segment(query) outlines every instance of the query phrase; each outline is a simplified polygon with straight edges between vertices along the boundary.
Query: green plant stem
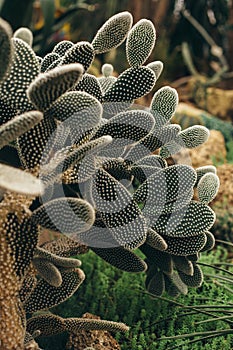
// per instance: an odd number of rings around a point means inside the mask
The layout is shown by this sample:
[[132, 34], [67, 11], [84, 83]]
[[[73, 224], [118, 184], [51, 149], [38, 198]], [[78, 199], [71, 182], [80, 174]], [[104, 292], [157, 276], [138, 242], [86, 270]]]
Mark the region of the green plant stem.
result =
[[214, 331], [198, 332], [183, 334], [175, 336], [163, 337], [155, 339], [158, 341], [167, 340], [173, 340], [187, 338], [198, 336], [203, 336], [214, 335], [218, 334], [218, 335], [222, 334], [220, 335], [232, 334], [233, 332], [233, 330], [229, 328], [229, 329], [218, 330]]

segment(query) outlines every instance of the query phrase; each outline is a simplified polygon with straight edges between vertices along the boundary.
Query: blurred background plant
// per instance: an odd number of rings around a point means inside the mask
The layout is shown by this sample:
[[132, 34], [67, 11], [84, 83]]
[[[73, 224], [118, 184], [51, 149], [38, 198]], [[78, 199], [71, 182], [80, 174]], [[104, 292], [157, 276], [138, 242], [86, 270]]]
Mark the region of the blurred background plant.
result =
[[[61, 40], [82, 41], [91, 41], [98, 29], [108, 18], [116, 13], [127, 10], [132, 13], [135, 22], [142, 18], [149, 18], [155, 25], [159, 39], [155, 52], [151, 55], [150, 60], [159, 60], [167, 63], [157, 88], [168, 84], [177, 89], [181, 101], [190, 103], [218, 117], [233, 121], [233, 93], [231, 89], [233, 80], [233, 0], [198, 0], [194, 2], [190, 0], [124, 0], [120, 1], [112, 0], [27, 0], [23, 1], [17, 0], [0, 0], [0, 16], [7, 20], [14, 30], [22, 26], [29, 27], [33, 32], [34, 38], [33, 49], [38, 55], [43, 56], [52, 50], [55, 45]], [[91, 73], [96, 75], [100, 74], [100, 68], [105, 62], [113, 64], [116, 75], [127, 68], [124, 58], [124, 45], [118, 49], [101, 55], [95, 60]], [[144, 104], [149, 102], [151, 95], [138, 103]]]
[[[174, 80], [189, 74], [189, 70], [184, 64], [182, 53], [182, 44], [187, 43], [194, 65], [198, 66], [198, 71], [205, 75], [210, 76], [221, 68], [223, 56], [226, 69], [233, 70], [233, 63], [231, 58], [233, 53], [233, 34], [232, 30], [233, 20], [233, 5], [231, 0], [198, 0], [194, 2], [190, 0], [124, 0], [120, 1], [110, 0], [0, 0], [0, 6], [1, 10], [0, 15], [9, 22], [14, 30], [22, 26], [30, 27], [34, 33], [34, 45], [38, 54], [45, 54], [59, 41], [65, 39], [75, 41], [90, 40], [96, 31], [109, 17], [118, 12], [128, 10], [132, 13], [135, 22], [142, 18], [147, 18], [152, 20], [156, 27], [160, 38], [155, 53], [157, 59], [166, 62], [166, 69], [164, 73], [164, 79]], [[107, 62], [114, 64], [116, 71], [122, 70], [120, 59], [122, 52], [113, 52], [110, 57], [106, 57]], [[223, 85], [230, 86], [230, 82], [226, 81]], [[151, 57], [152, 61], [156, 57]]]

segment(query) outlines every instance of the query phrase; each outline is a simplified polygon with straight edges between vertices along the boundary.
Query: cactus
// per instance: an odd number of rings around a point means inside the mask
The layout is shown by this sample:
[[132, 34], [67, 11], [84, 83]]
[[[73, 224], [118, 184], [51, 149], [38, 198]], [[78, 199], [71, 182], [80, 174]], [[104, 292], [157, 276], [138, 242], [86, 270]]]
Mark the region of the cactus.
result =
[[22, 40], [27, 43], [30, 47], [32, 47], [33, 39], [33, 34], [30, 29], [29, 29], [25, 27], [22, 27], [18, 29], [14, 32], [14, 38], [17, 38]]
[[[163, 67], [159, 60], [143, 66], [155, 45], [155, 29], [151, 21], [141, 20], [132, 27], [132, 16], [126, 11], [112, 17], [101, 27], [91, 43], [87, 42], [73, 43], [67, 41], [57, 44], [53, 51], [40, 60], [29, 45], [29, 35], [24, 42], [21, 38], [25, 30], [17, 31], [12, 39], [5, 21], [0, 23], [0, 34], [4, 43], [2, 57], [8, 59], [1, 71], [0, 97], [1, 125], [0, 130], [2, 150], [7, 153], [9, 144], [13, 145], [22, 169], [16, 169], [8, 165], [0, 164], [0, 283], [5, 289], [0, 303], [6, 313], [0, 319], [0, 325], [14, 332], [14, 336], [1, 339], [6, 350], [24, 350], [24, 344], [35, 343], [33, 334], [68, 330], [76, 333], [81, 329], [105, 329], [127, 331], [127, 326], [106, 321], [94, 321], [75, 319], [62, 319], [52, 315], [33, 315], [25, 330], [26, 318], [25, 313], [33, 313], [51, 308], [69, 298], [79, 287], [86, 276], [79, 267], [81, 261], [70, 258], [74, 254], [86, 252], [89, 248], [106, 261], [116, 267], [129, 272], [147, 272], [146, 287], [158, 296], [165, 291], [176, 297], [179, 293], [187, 294], [188, 287], [200, 286], [203, 280], [201, 271], [196, 264], [200, 251], [211, 249], [214, 243], [214, 236], [209, 232], [216, 217], [212, 209], [207, 205], [217, 192], [218, 180], [212, 169], [194, 171], [190, 165], [168, 165], [165, 159], [182, 147], [193, 148], [204, 142], [208, 137], [208, 130], [200, 125], [182, 130], [180, 126], [169, 124], [179, 102], [176, 91], [168, 87], [161, 88], [154, 95], [150, 106], [146, 111], [133, 107], [134, 100], [152, 91]], [[110, 64], [102, 67], [103, 76], [98, 78], [86, 73], [96, 54], [105, 52], [120, 45], [126, 39], [126, 55], [131, 67], [116, 77], [112, 77], [113, 68]], [[38, 242], [44, 228], [67, 236], [41, 246]], [[194, 186], [199, 192], [199, 201], [193, 201]], [[137, 255], [136, 247], [146, 256], [145, 261]], [[151, 154], [160, 151], [159, 155]]]
[[43, 116], [39, 111], [32, 111], [19, 115], [10, 120], [6, 123], [4, 125], [0, 126], [0, 149], [6, 145], [13, 141], [23, 134], [28, 131], [42, 120]]
[[126, 53], [127, 59], [130, 65], [130, 66], [134, 67], [141, 66], [147, 59], [150, 55], [155, 45], [156, 35], [154, 26], [152, 22], [146, 19], [142, 19], [134, 25], [132, 29], [128, 33], [126, 44]]
[[207, 204], [213, 200], [217, 194], [220, 184], [219, 179], [216, 174], [210, 173], [208, 173], [201, 177], [201, 178], [198, 183], [197, 188], [198, 196], [200, 201], [203, 203]]

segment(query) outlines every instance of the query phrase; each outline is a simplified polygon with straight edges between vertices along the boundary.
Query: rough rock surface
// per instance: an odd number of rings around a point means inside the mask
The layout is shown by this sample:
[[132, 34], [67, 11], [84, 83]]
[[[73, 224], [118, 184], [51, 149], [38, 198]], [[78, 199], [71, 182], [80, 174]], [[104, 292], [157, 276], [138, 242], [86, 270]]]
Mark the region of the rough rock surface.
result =
[[192, 161], [192, 163], [193, 167], [197, 167], [202, 166], [206, 164], [213, 164], [213, 165], [219, 162], [226, 161], [226, 154], [227, 154], [225, 145], [225, 141], [223, 136], [221, 132], [216, 130], [210, 130], [210, 135], [208, 140], [204, 144], [200, 146], [195, 149], [190, 150], [190, 154]]
[[218, 203], [218, 205], [232, 207], [233, 205], [233, 185], [232, 187], [233, 181], [233, 164], [223, 164], [217, 167], [217, 175], [219, 176], [220, 182], [220, 187], [218, 193], [216, 197], [212, 203], [214, 204]]
[[[66, 350], [84, 350], [87, 348], [92, 348], [95, 350], [119, 350], [121, 349], [118, 343], [112, 336], [108, 331], [100, 331], [94, 330], [96, 331], [82, 331], [78, 334], [70, 334], [70, 336], [68, 342], [66, 346]], [[100, 317], [87, 313], [83, 314], [83, 318], [101, 319], [100, 318]]]

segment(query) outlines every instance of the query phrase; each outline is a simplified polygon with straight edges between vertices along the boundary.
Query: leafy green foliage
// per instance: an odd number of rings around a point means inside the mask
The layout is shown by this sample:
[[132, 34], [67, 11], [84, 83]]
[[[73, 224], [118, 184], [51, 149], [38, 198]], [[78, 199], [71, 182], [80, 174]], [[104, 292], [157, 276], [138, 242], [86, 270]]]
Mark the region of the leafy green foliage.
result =
[[[205, 322], [211, 315], [202, 314], [202, 310], [218, 316], [226, 315], [226, 310], [231, 313], [231, 309], [227, 309], [231, 304], [232, 292], [226, 290], [228, 283], [224, 282], [224, 286], [219, 284], [220, 279], [216, 278], [213, 283], [213, 278], [208, 276], [215, 274], [220, 277], [228, 276], [224, 272], [215, 270], [210, 267], [205, 267], [206, 280], [202, 286], [194, 292], [190, 291], [185, 297], [180, 297], [175, 301], [171, 299], [152, 298], [143, 291], [144, 274], [129, 274], [113, 268], [91, 252], [82, 256], [82, 262], [87, 278], [74, 296], [52, 311], [66, 317], [79, 316], [87, 311], [87, 304], [89, 305], [88, 312], [116, 321], [121, 320], [131, 327], [129, 332], [123, 335], [117, 333], [117, 339], [120, 343], [122, 350], [154, 350], [177, 349], [182, 345], [181, 349], [190, 350], [209, 350], [222, 349], [231, 350], [233, 343], [232, 335], [228, 335], [186, 345], [184, 339], [158, 341], [157, 338], [195, 332], [206, 332], [218, 329], [225, 329], [229, 327], [224, 320]], [[227, 252], [219, 246], [216, 251], [202, 257], [200, 261], [204, 264], [213, 264], [220, 260], [224, 262], [227, 258]], [[46, 344], [46, 349], [51, 350], [55, 345], [57, 350], [61, 350], [67, 340], [64, 334], [62, 338], [46, 338], [39, 341], [41, 345]], [[93, 289], [96, 296], [93, 302]], [[221, 304], [221, 309], [215, 306]], [[176, 307], [174, 303], [182, 305]], [[233, 271], [232, 266], [229, 271]]]

